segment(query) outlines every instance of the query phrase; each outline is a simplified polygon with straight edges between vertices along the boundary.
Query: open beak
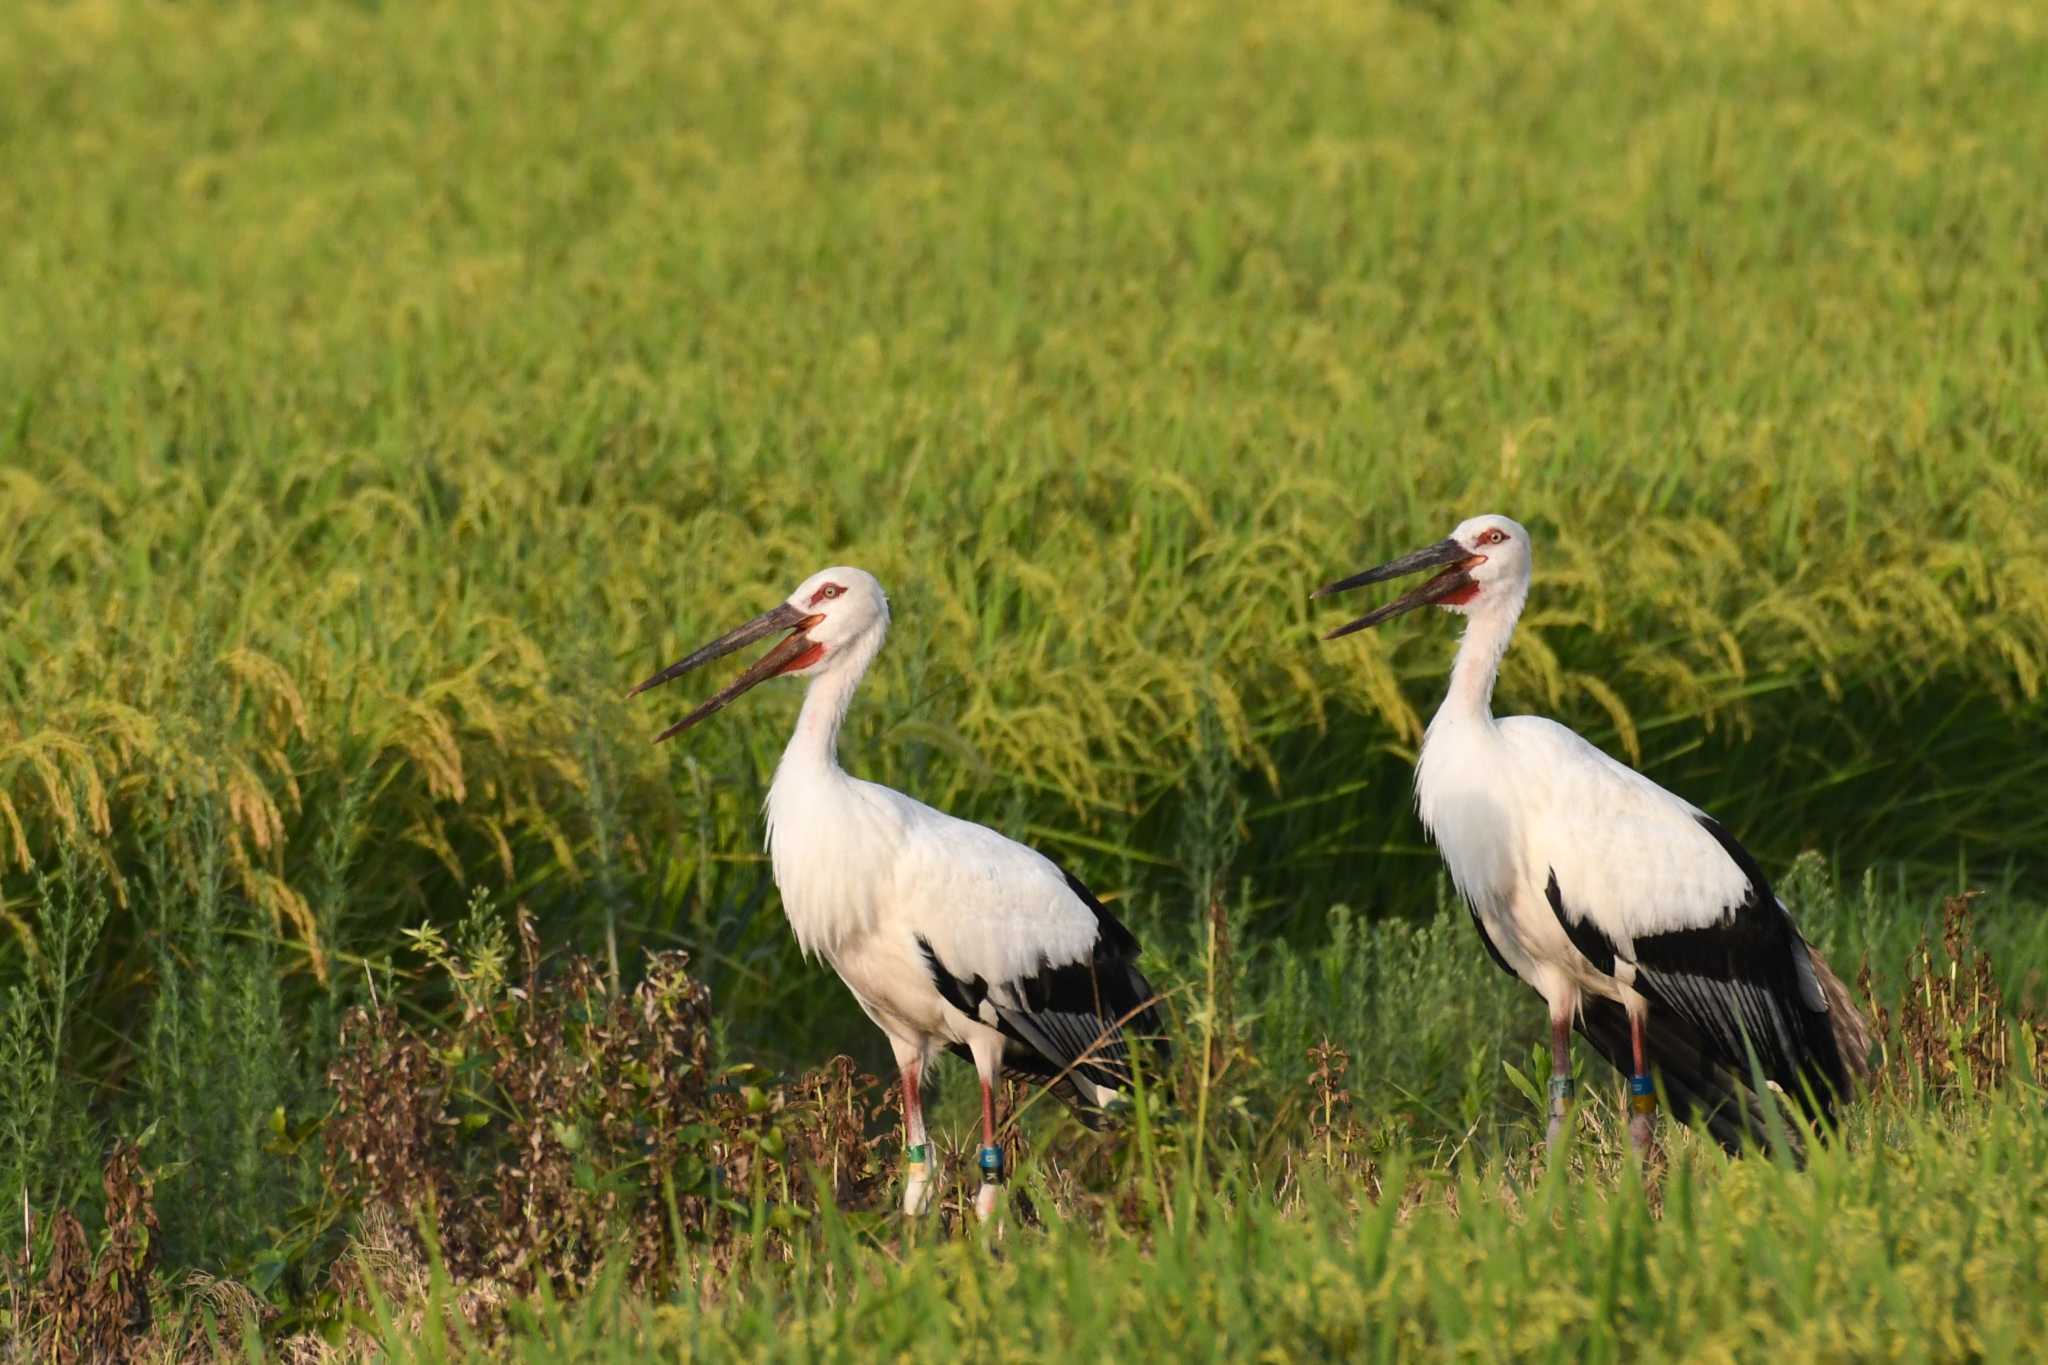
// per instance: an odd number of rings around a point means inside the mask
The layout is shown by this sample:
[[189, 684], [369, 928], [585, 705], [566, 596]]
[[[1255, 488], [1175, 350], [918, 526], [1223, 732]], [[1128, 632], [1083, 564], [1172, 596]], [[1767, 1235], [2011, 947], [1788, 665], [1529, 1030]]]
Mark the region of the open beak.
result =
[[1475, 585], [1467, 570], [1483, 558], [1449, 537], [1436, 544], [1352, 576], [1320, 587], [1312, 595], [1315, 599], [1443, 565], [1442, 570], [1410, 592], [1323, 636], [1325, 640], [1335, 639], [1377, 625], [1416, 608], [1439, 602]]
[[709, 643], [639, 684], [626, 695], [630, 698], [782, 629], [790, 633], [724, 689], [655, 737], [655, 743], [662, 742], [720, 710], [742, 694], [768, 679], [813, 663], [824, 647], [809, 640], [805, 632], [824, 617], [810, 614], [786, 602]]

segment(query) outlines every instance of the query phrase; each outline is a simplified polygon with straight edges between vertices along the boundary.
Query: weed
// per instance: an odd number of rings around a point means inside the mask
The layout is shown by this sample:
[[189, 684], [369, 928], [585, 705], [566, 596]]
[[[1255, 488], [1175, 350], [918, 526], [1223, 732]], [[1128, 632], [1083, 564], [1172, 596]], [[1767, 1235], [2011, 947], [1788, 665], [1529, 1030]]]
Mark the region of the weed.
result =
[[2015, 1070], [2032, 1080], [2048, 1074], [2048, 1021], [2031, 1011], [2009, 1008], [1988, 955], [1975, 944], [1971, 906], [1980, 893], [1952, 895], [1942, 902], [1939, 956], [1923, 934], [1895, 1010], [1878, 1003], [1867, 966], [1859, 984], [1871, 1005], [1876, 1031], [1885, 1041], [1885, 1064], [1875, 1072], [1876, 1086], [1940, 1103], [1977, 1100], [2001, 1087]]
[[15, 1310], [14, 1325], [27, 1344], [27, 1357], [63, 1365], [106, 1362], [122, 1365], [138, 1356], [153, 1327], [152, 1295], [157, 1291], [156, 1272], [161, 1255], [152, 1178], [135, 1143], [117, 1142], [107, 1160], [102, 1175], [104, 1230], [97, 1255], [88, 1249], [86, 1229], [68, 1207], [54, 1214], [48, 1254], [40, 1281]]
[[637, 984], [615, 992], [604, 966], [578, 954], [543, 976], [530, 920], [520, 916], [524, 980], [511, 979], [510, 940], [480, 895], [452, 945], [429, 927], [414, 932], [414, 943], [457, 993], [458, 1011], [446, 1024], [420, 1029], [404, 1025], [395, 1006], [351, 1010], [329, 1078], [336, 1100], [325, 1130], [328, 1181], [347, 1198], [429, 1222], [440, 1262], [457, 1281], [497, 1284], [509, 1295], [579, 1292], [608, 1260], [631, 1285], [660, 1289], [686, 1268], [693, 1249], [722, 1247], [740, 1234], [785, 1228], [815, 1200], [808, 1172], [826, 1172], [828, 1196], [860, 1200], [875, 1181], [863, 1081], [843, 1059], [784, 1087], [759, 1085], [713, 1063], [709, 992], [689, 976], [683, 952], [652, 953]]

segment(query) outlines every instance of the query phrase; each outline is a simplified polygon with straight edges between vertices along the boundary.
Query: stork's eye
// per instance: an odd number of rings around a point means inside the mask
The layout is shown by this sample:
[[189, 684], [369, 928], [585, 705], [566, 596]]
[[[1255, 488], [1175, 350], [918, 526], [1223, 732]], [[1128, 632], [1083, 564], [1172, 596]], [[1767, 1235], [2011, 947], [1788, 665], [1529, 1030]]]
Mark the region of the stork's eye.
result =
[[1505, 531], [1496, 528], [1489, 530], [1482, 535], [1481, 540], [1483, 544], [1495, 545], [1503, 543], [1509, 538]]
[[835, 599], [841, 595], [841, 589], [836, 585], [827, 585], [823, 590], [823, 596], [827, 599]]

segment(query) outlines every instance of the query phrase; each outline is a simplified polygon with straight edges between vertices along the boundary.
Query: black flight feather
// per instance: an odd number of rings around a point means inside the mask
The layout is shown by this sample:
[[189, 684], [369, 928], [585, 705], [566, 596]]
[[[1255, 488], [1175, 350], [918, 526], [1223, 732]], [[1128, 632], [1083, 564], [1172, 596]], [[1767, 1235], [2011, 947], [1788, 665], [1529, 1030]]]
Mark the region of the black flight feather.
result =
[[[1736, 1150], [1745, 1136], [1761, 1144], [1768, 1141], [1760, 1098], [1751, 1092], [1751, 1055], [1764, 1077], [1788, 1094], [1812, 1123], [1832, 1125], [1836, 1100], [1850, 1093], [1850, 1081], [1805, 943], [1753, 858], [1720, 824], [1702, 816], [1699, 821], [1735, 862], [1748, 882], [1745, 897], [1707, 925], [1635, 937], [1632, 944], [1635, 988], [1651, 1005], [1645, 1028], [1646, 1058], [1682, 1120], [1698, 1116], [1725, 1146]], [[1619, 1070], [1633, 1070], [1632, 1046], [1624, 1010], [1610, 1001], [1586, 1001], [1578, 1028]], [[1619, 954], [1615, 943], [1587, 918], [1571, 919], [1553, 871], [1545, 891], [1556, 917], [1576, 947], [1603, 973], [1612, 974]]]
[[1151, 1045], [1149, 1067], [1156, 1076], [1171, 1056], [1155, 991], [1136, 966], [1140, 944], [1081, 881], [1060, 868], [1069, 888], [1095, 915], [1097, 932], [1087, 958], [1056, 964], [1042, 956], [1031, 975], [993, 984], [976, 975], [962, 979], [947, 968], [929, 942], [920, 938], [919, 945], [935, 987], [951, 1006], [998, 1029], [1005, 1038], [1004, 1069], [1045, 1081], [1064, 1075], [1054, 1092], [1088, 1117], [1076, 1076], [1113, 1091], [1131, 1085], [1133, 1040]]

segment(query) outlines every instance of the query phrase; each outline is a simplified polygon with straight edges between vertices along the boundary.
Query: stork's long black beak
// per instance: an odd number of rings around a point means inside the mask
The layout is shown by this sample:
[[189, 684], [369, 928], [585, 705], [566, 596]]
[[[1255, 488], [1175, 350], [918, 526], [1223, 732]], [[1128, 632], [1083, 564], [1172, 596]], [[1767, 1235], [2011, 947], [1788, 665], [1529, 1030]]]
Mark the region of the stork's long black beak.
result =
[[630, 698], [782, 629], [791, 633], [725, 688], [654, 738], [659, 743], [717, 712], [756, 685], [778, 674], [807, 665], [823, 647], [811, 641], [804, 632], [822, 619], [786, 602], [703, 646], [639, 684], [626, 695]]
[[1454, 539], [1448, 538], [1438, 543], [1317, 589], [1311, 597], [1318, 598], [1440, 566], [1449, 566], [1412, 591], [1323, 636], [1326, 641], [1366, 629], [1421, 606], [1439, 602], [1474, 584], [1466, 569], [1480, 557]]

